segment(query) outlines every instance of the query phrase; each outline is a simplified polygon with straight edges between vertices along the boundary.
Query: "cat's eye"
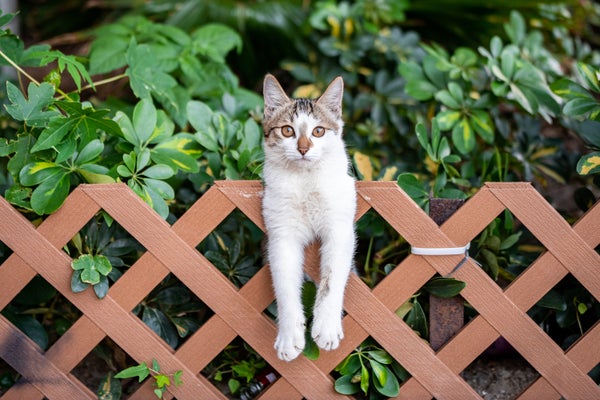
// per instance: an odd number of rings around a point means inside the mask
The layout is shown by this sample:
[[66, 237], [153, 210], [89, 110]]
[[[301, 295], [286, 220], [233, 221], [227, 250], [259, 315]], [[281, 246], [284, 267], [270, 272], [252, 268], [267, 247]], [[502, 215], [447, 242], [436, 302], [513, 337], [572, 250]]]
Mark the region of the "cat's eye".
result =
[[294, 136], [295, 133], [293, 128], [291, 126], [287, 125], [281, 128], [281, 132], [284, 137], [290, 137]]
[[312, 136], [317, 137], [322, 137], [325, 133], [325, 128], [318, 126], [319, 127], [315, 127], [312, 132]]

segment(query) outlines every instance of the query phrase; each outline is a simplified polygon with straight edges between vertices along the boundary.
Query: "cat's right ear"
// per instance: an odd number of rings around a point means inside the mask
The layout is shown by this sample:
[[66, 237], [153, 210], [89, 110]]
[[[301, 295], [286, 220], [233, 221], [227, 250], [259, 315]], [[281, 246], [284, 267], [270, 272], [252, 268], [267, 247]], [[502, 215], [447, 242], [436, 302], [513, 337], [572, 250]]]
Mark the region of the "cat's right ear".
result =
[[263, 85], [264, 109], [264, 115], [266, 120], [271, 117], [274, 110], [278, 108], [287, 104], [290, 100], [275, 77], [268, 73], [265, 77]]

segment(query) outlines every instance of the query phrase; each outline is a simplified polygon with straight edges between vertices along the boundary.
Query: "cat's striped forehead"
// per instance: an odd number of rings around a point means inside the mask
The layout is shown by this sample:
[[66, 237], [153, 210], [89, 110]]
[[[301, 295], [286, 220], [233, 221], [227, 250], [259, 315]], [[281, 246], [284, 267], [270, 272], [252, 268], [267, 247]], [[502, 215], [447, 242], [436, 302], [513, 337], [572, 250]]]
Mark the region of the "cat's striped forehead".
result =
[[272, 117], [268, 121], [264, 121], [266, 133], [274, 128], [289, 124], [293, 125], [300, 119], [307, 120], [305, 119], [313, 120], [317, 123], [337, 132], [341, 129], [341, 123], [331, 111], [324, 107], [318, 104], [316, 100], [303, 98], [293, 99], [288, 103], [272, 113]]

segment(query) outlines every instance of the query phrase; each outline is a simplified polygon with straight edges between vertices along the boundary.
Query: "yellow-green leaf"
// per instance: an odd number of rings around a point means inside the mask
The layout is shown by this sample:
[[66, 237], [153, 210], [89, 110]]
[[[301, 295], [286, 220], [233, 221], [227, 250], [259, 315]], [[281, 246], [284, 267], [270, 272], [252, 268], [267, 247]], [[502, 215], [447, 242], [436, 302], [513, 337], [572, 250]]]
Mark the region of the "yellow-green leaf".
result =
[[363, 180], [368, 181], [373, 181], [373, 166], [369, 157], [369, 156], [364, 154], [357, 151], [354, 155], [354, 161], [357, 169], [359, 173]]
[[587, 175], [596, 173], [600, 173], [600, 152], [593, 152], [582, 157], [579, 161], [577, 165], [577, 170], [579, 174], [583, 175]]

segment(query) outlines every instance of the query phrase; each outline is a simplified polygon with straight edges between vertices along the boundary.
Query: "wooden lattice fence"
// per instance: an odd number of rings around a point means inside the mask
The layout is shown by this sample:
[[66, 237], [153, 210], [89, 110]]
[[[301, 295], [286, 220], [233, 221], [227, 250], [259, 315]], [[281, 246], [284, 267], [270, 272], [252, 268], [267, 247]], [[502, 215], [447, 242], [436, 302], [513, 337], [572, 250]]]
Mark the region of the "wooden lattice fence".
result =
[[[282, 376], [260, 397], [270, 399], [323, 399], [344, 397], [334, 392], [331, 370], [370, 335], [410, 372], [412, 377], [402, 385], [399, 399], [471, 399], [480, 398], [459, 374], [501, 335], [542, 375], [519, 398], [524, 399], [599, 399], [600, 389], [587, 374], [600, 362], [600, 324], [596, 324], [565, 353], [525, 312], [569, 273], [573, 275], [596, 299], [600, 299], [600, 257], [595, 250], [600, 241], [600, 208], [598, 204], [571, 227], [528, 183], [487, 184], [439, 228], [395, 183], [358, 182], [358, 218], [372, 208], [414, 247], [454, 247], [466, 245], [505, 209], [509, 209], [547, 250], [504, 291], [471, 260], [452, 275], [467, 283], [461, 295], [480, 313], [436, 353], [394, 313], [435, 274], [448, 275], [463, 256], [409, 256], [371, 291], [356, 275], [350, 278], [345, 301], [345, 338], [337, 351], [323, 352], [315, 362], [302, 357], [288, 364], [277, 359], [273, 346], [276, 326], [263, 312], [273, 299], [268, 268], [263, 268], [238, 291], [195, 247], [236, 208], [264, 230], [260, 209], [261, 184], [254, 181], [219, 181], [172, 226], [164, 221], [124, 185], [81, 185], [69, 196], [61, 209], [36, 227], [0, 197], [0, 240], [12, 250], [11, 256], [0, 266], [0, 310], [4, 308], [38, 273], [83, 313], [76, 323], [45, 352], [5, 318], [0, 315], [0, 357], [23, 377], [0, 399], [91, 399], [97, 397], [72, 374], [73, 369], [107, 336], [138, 362], [157, 359], [164, 371], [183, 371], [183, 385], [169, 389], [169, 395], [181, 399], [226, 398], [199, 372], [238, 335], [255, 350]], [[105, 299], [98, 300], [90, 289], [77, 295], [70, 290], [71, 258], [61, 249], [102, 208], [147, 250], [142, 257], [113, 285]], [[201, 328], [175, 351], [130, 311], [171, 272], [215, 313]], [[318, 252], [314, 246], [307, 250], [306, 271], [318, 280]], [[154, 395], [148, 381], [130, 398], [147, 399]]]

